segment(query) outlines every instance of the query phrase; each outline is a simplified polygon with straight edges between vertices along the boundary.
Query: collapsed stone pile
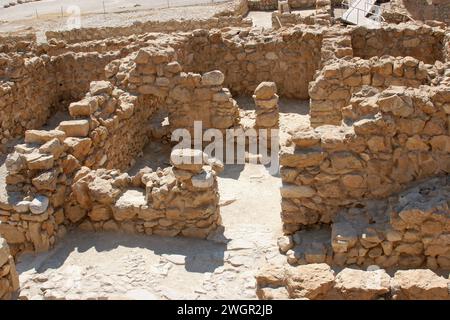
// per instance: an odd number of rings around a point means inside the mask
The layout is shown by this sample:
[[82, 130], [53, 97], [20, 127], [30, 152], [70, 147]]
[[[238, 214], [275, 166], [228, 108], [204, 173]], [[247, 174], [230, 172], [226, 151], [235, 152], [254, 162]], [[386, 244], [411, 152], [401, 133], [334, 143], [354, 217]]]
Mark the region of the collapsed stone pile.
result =
[[362, 270], [346, 268], [336, 274], [327, 264], [310, 264], [305, 266], [291, 267], [283, 267], [269, 266], [259, 271], [256, 277], [257, 285], [257, 294], [260, 299], [283, 299], [334, 300], [363, 300], [386, 299], [402, 300], [406, 299], [433, 300], [450, 300], [449, 287], [450, 281], [434, 273], [430, 270], [418, 269], [414, 270], [398, 271], [391, 277], [384, 269]]

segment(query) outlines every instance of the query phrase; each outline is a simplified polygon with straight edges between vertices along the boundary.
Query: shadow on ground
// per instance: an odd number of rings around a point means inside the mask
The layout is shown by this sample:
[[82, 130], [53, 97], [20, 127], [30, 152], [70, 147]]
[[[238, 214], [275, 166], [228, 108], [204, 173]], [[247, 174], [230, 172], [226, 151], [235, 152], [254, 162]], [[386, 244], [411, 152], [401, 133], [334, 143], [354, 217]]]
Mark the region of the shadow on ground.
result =
[[199, 239], [177, 237], [171, 238], [166, 237], [119, 233], [101, 232], [98, 233], [75, 230], [68, 233], [65, 238], [59, 241], [55, 248], [46, 253], [36, 254], [27, 253], [20, 256], [18, 265], [17, 266], [19, 274], [34, 268], [38, 273], [42, 273], [49, 269], [56, 269], [62, 266], [70, 255], [74, 252], [82, 253], [92, 249], [99, 253], [110, 251], [119, 247], [123, 247], [131, 249], [136, 248], [145, 249], [156, 255], [176, 255], [185, 257], [184, 263], [186, 271], [199, 273], [212, 272], [217, 268], [224, 264], [224, 253], [227, 248], [226, 243], [222, 243]]

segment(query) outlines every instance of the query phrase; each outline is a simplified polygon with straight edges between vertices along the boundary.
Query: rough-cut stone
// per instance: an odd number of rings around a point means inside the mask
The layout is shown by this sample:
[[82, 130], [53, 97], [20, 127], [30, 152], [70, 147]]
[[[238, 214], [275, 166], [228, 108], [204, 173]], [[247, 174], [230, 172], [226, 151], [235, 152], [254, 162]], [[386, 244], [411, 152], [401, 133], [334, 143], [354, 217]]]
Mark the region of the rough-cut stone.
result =
[[55, 138], [59, 139], [60, 141], [64, 140], [65, 136], [65, 132], [61, 130], [52, 130], [48, 131], [44, 130], [27, 130], [25, 133], [25, 142], [28, 143], [32, 143], [43, 144]]
[[261, 82], [256, 88], [254, 94], [256, 99], [260, 100], [258, 99], [266, 100], [271, 99], [277, 92], [277, 88], [275, 83], [273, 82]]
[[341, 297], [346, 300], [372, 300], [382, 296], [390, 291], [390, 276], [382, 269], [370, 271], [367, 271], [345, 268], [336, 275], [334, 288]]
[[106, 81], [92, 81], [90, 85], [90, 92], [93, 96], [103, 94], [111, 94], [113, 89], [113, 86], [110, 82]]
[[33, 214], [40, 214], [44, 213], [47, 209], [49, 204], [49, 200], [48, 197], [40, 195], [38, 195], [32, 200], [29, 206], [30, 210]]
[[416, 270], [401, 270], [396, 272], [391, 282], [392, 292], [393, 298], [398, 300], [407, 299], [434, 300], [450, 300], [449, 289], [449, 280], [439, 276], [430, 270], [422, 269], [418, 269]]
[[287, 270], [287, 287], [290, 297], [296, 298], [319, 299], [326, 296], [327, 292], [334, 286], [334, 275], [329, 265], [325, 264], [308, 264]]
[[225, 78], [223, 73], [222, 72], [218, 70], [214, 70], [203, 74], [202, 77], [201, 81], [204, 86], [219, 86], [223, 83]]

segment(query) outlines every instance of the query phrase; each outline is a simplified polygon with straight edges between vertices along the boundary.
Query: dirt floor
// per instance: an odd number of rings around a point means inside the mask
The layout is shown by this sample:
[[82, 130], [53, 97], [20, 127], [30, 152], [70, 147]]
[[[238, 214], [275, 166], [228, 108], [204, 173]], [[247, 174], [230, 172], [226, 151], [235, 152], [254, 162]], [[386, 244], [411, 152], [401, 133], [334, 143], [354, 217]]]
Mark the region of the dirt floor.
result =
[[[142, 299], [256, 299], [254, 275], [260, 266], [268, 262], [277, 264], [286, 263], [286, 257], [280, 254], [276, 240], [282, 234], [280, 214], [280, 176], [271, 176], [265, 166], [254, 164], [240, 165], [227, 165], [219, 177], [220, 206], [224, 226], [206, 240], [111, 233], [86, 233], [78, 230], [72, 231], [48, 253], [20, 255], [17, 266], [21, 285], [20, 299], [109, 299], [113, 298]], [[301, 101], [280, 99], [280, 119], [281, 137], [286, 136], [287, 131], [297, 126], [306, 126], [309, 121], [307, 101]], [[130, 172], [146, 165], [166, 167], [169, 145], [153, 142], [148, 145]], [[243, 126], [251, 125], [254, 120], [253, 100], [247, 97], [238, 97]]]
[[[169, 0], [170, 8], [167, 8], [167, 0], [157, 0], [155, 3], [141, 0], [137, 1], [116, 1], [110, 0], [111, 4], [104, 14], [101, 6], [102, 1], [91, 1], [95, 4], [90, 4], [91, 0], [81, 3], [80, 17], [81, 27], [92, 27], [119, 26], [131, 24], [137, 21], [143, 22], [148, 21], [165, 21], [173, 19], [204, 19], [209, 18], [225, 9], [228, 1], [214, 1], [217, 3], [212, 3], [206, 0]], [[49, 3], [44, 2], [40, 2], [18, 5], [12, 8], [5, 9], [0, 6], [0, 32], [9, 32], [13, 33], [34, 32], [38, 32], [38, 40], [44, 41], [44, 32], [50, 30], [54, 31], [67, 29], [68, 22], [72, 21], [68, 2], [64, 1], [63, 9], [61, 14], [61, 5], [54, 0]], [[33, 9], [39, 4], [46, 4], [45, 9]], [[141, 5], [136, 6], [129, 3], [136, 3]], [[11, 13], [12, 9], [19, 13]]]

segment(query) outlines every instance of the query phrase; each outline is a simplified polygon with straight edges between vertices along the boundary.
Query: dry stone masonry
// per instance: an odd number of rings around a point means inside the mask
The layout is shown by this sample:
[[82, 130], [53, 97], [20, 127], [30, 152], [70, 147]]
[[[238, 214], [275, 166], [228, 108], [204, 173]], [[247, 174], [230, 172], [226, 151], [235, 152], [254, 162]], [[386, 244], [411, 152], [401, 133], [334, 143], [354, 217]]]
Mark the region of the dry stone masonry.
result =
[[6, 240], [0, 237], [0, 300], [4, 300], [11, 299], [16, 292], [19, 288], [19, 280], [15, 265], [14, 259], [10, 254], [9, 248]]
[[[23, 252], [47, 252], [72, 229], [145, 234], [149, 236], [208, 238], [227, 227], [222, 225], [218, 178], [225, 165], [194, 146], [173, 149], [161, 166], [141, 158], [147, 145], [154, 143], [174, 147], [171, 138], [177, 128], [193, 132], [196, 121], [201, 121], [203, 130], [243, 129], [251, 122], [255, 129], [280, 130], [280, 212], [284, 234], [272, 246], [282, 254], [284, 264], [276, 266], [270, 262], [256, 274], [256, 295], [261, 299], [449, 299], [450, 239], [449, 181], [450, 161], [450, 35], [446, 16], [429, 11], [413, 14], [419, 20], [442, 20], [413, 23], [404, 15], [418, 5], [417, 1], [398, 1], [405, 8], [385, 17], [397, 22], [374, 29], [342, 25], [334, 15], [336, 1], [322, 0], [257, 1], [234, 0], [225, 11], [210, 19], [138, 23], [121, 27], [77, 29], [47, 32], [47, 43], [37, 43], [35, 34], [0, 36], [0, 254], [0, 299], [14, 298], [19, 285], [13, 257]], [[273, 29], [253, 28], [251, 20], [243, 17], [250, 10], [271, 10]], [[253, 97], [252, 111], [240, 107], [237, 100]], [[312, 15], [300, 15], [294, 10], [312, 10]]]

